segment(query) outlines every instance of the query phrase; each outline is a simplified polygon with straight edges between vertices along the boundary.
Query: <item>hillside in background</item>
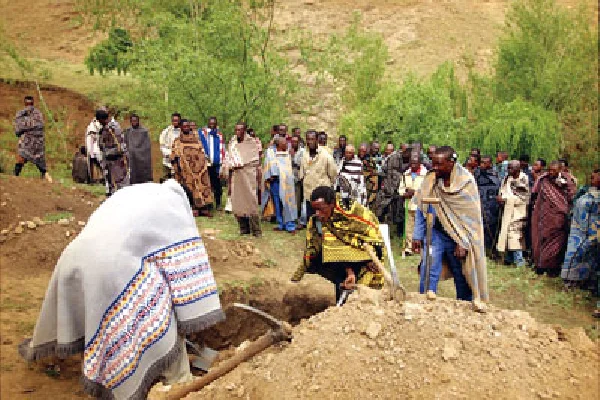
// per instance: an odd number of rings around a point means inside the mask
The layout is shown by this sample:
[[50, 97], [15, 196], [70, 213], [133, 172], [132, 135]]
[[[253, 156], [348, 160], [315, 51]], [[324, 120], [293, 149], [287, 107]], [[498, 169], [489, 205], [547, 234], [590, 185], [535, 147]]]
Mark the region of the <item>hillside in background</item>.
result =
[[[341, 32], [350, 25], [354, 11], [361, 13], [363, 26], [368, 30], [382, 34], [390, 52], [389, 71], [395, 75], [410, 70], [423, 74], [430, 74], [439, 64], [449, 60], [460, 63], [464, 55], [473, 55], [478, 66], [487, 67], [500, 32], [506, 10], [511, 2], [505, 0], [281, 0], [276, 3], [275, 26], [280, 35], [292, 29], [306, 30], [321, 38], [325, 38], [332, 33]], [[88, 48], [98, 42], [103, 36], [85, 24], [76, 9], [76, 1], [31, 0], [27, 4], [27, 17], [22, 16], [23, 6], [20, 2], [1, 0], [0, 4], [3, 11], [0, 15], [0, 22], [7, 36], [23, 51], [22, 55], [32, 58], [82, 64]], [[558, 3], [570, 8], [581, 3], [575, 0], [559, 0]], [[584, 0], [586, 5], [597, 10], [597, 1]]]
[[[280, 0], [275, 3], [273, 46], [292, 60], [300, 58], [300, 51], [292, 39], [298, 32], [310, 33], [315, 44], [325, 43], [331, 35], [343, 33], [351, 24], [356, 13], [361, 15], [361, 26], [367, 30], [381, 34], [388, 51], [386, 74], [399, 82], [410, 73], [429, 77], [445, 60], [454, 63], [458, 79], [465, 79], [467, 71], [466, 63], [480, 71], [489, 71], [508, 7], [513, 2], [505, 0], [447, 0], [443, 1], [425, 0]], [[0, 37], [14, 47], [22, 62], [29, 62], [30, 71], [23, 73], [14, 62], [0, 56], [0, 79], [34, 80], [66, 88], [89, 97], [94, 106], [119, 103], [120, 94], [136, 83], [128, 76], [90, 76], [83, 62], [90, 48], [106, 36], [81, 17], [77, 10], [78, 1], [31, 0], [27, 6], [27, 17], [22, 15], [22, 5], [18, 2], [1, 0]], [[309, 93], [313, 98], [302, 98], [292, 107], [290, 123], [304, 128], [313, 127], [336, 134], [340, 113], [338, 87], [322, 85]], [[296, 70], [303, 78], [306, 87], [313, 88], [314, 80], [300, 65]], [[571, 8], [581, 3], [576, 0], [557, 0], [558, 4]], [[592, 0], [583, 0], [586, 6], [598, 13], [597, 3]], [[2, 116], [0, 133], [13, 123]], [[108, 27], [111, 16], [107, 14], [105, 20]], [[160, 126], [149, 126], [156, 132]]]

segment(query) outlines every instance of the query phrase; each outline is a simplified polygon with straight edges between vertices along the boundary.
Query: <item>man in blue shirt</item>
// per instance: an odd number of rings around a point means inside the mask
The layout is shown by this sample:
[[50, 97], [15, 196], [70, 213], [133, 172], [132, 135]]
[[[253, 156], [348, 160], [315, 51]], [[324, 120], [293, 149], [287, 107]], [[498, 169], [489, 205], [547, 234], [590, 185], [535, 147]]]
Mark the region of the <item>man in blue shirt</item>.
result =
[[496, 157], [496, 165], [494, 166], [494, 170], [498, 176], [498, 178], [499, 178], [501, 182], [507, 174], [508, 172], [508, 153], [505, 151], [498, 151]]
[[[452, 274], [454, 276], [457, 298], [461, 300], [472, 301], [472, 292], [462, 271], [462, 264], [457, 254], [457, 245], [443, 228], [439, 221], [435, 216], [435, 210], [430, 204], [429, 211], [434, 214], [434, 223], [432, 233], [432, 264], [430, 271], [429, 287], [425, 290], [424, 286], [425, 278], [425, 270], [424, 265], [421, 265], [420, 272], [420, 293], [426, 293], [431, 298], [437, 292], [437, 288], [442, 270], [442, 260], [445, 259]], [[426, 233], [426, 217], [418, 207], [415, 216], [415, 227], [413, 235], [413, 251], [418, 252], [423, 247]]]
[[217, 210], [221, 209], [222, 187], [220, 176], [220, 171], [221, 165], [224, 161], [225, 157], [225, 147], [224, 138], [218, 127], [216, 117], [210, 117], [207, 126], [198, 131], [199, 137], [203, 146], [208, 159], [208, 169], [211, 186], [214, 195], [215, 203]]

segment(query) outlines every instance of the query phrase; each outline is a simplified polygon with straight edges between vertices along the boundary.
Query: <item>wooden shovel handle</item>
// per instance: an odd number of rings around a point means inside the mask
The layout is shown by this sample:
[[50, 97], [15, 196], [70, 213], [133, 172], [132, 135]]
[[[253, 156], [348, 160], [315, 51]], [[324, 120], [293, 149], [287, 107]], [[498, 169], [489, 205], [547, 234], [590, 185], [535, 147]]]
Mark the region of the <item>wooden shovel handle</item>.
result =
[[428, 204], [438, 204], [442, 201], [439, 198], [435, 197], [424, 197], [422, 200], [423, 203]]
[[385, 268], [381, 261], [379, 260], [373, 247], [369, 244], [365, 243], [363, 247], [367, 253], [368, 253], [376, 267], [377, 267], [379, 271], [384, 277], [384, 279], [388, 285], [392, 288], [394, 287], [392, 278], [389, 272]]
[[254, 341], [243, 350], [239, 352], [232, 357], [224, 361], [205, 375], [185, 385], [174, 388], [167, 393], [167, 400], [178, 400], [193, 392], [197, 392], [207, 385], [233, 370], [240, 364], [256, 355], [272, 345], [281, 341], [289, 338], [288, 333], [281, 329], [276, 331], [271, 330]]

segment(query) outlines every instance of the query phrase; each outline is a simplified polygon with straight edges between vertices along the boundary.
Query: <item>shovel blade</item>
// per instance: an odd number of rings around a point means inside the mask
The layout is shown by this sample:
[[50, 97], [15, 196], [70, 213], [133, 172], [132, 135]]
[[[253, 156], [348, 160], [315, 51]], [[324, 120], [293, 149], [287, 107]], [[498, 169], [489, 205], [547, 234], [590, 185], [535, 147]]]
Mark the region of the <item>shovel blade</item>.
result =
[[206, 346], [202, 348], [188, 341], [186, 342], [187, 346], [195, 357], [191, 362], [191, 365], [195, 368], [203, 371], [207, 373], [214, 362], [218, 354], [217, 351]]

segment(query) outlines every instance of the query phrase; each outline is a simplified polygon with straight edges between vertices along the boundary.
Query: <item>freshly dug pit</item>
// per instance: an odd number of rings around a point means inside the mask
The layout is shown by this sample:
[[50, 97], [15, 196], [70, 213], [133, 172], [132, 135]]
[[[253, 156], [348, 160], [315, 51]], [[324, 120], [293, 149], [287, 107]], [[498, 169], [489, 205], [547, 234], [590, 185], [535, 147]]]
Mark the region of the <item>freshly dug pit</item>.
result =
[[223, 308], [226, 314], [226, 320], [207, 330], [189, 336], [190, 340], [220, 351], [219, 360], [226, 358], [231, 353], [227, 350], [233, 350], [242, 343], [246, 341], [252, 341], [265, 333], [270, 329], [270, 325], [261, 317], [248, 311], [233, 307], [233, 302], [247, 304], [263, 311], [280, 320], [296, 325], [303, 320], [323, 311], [333, 304], [333, 295], [309, 292], [310, 288], [305, 286], [282, 285], [274, 281], [268, 283], [247, 287], [232, 287], [224, 289], [220, 296]]

